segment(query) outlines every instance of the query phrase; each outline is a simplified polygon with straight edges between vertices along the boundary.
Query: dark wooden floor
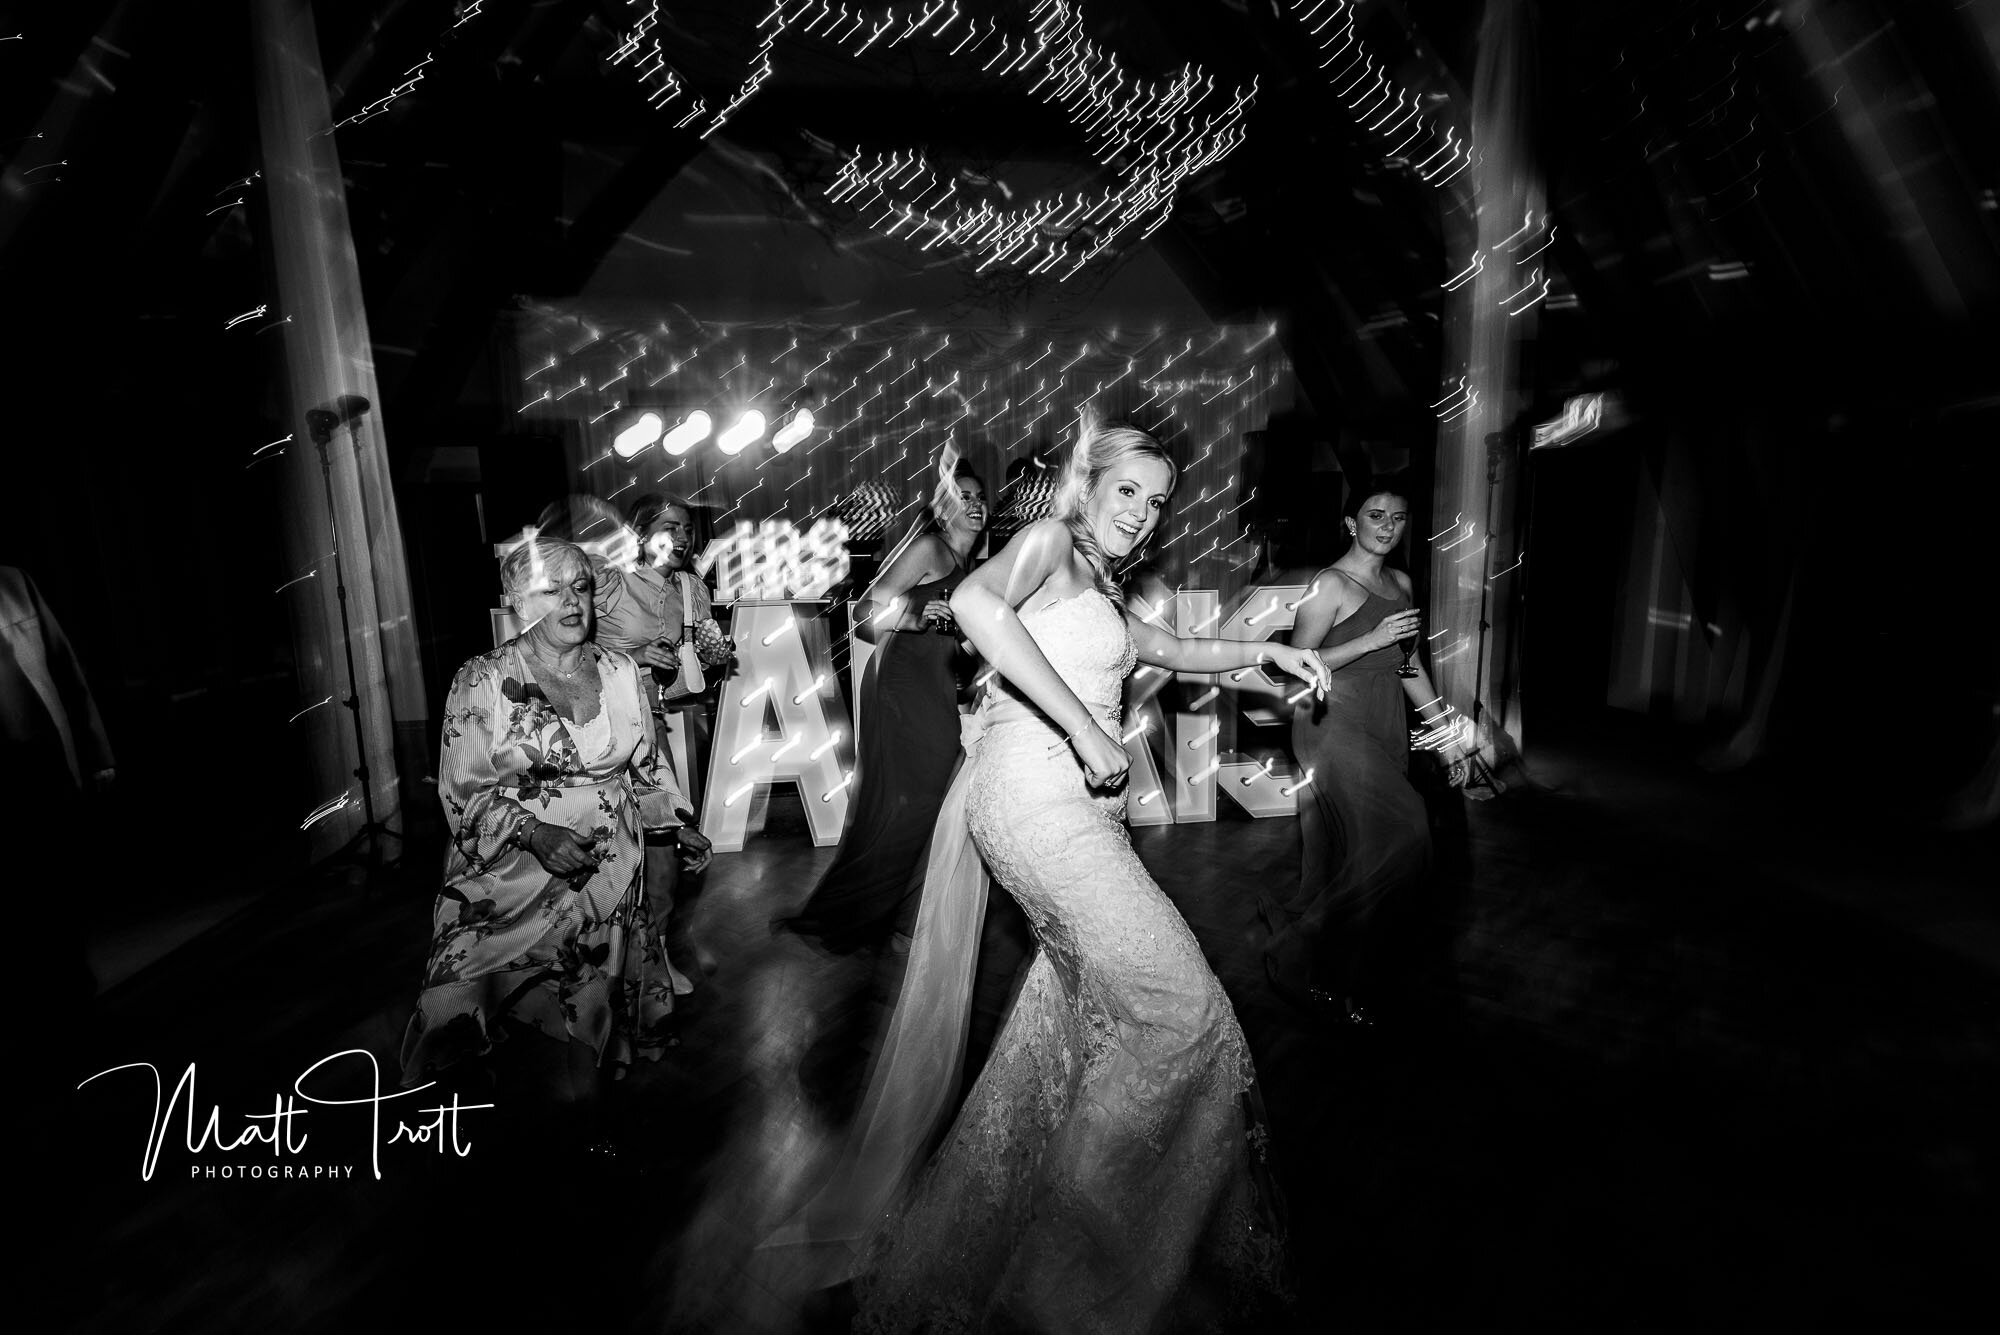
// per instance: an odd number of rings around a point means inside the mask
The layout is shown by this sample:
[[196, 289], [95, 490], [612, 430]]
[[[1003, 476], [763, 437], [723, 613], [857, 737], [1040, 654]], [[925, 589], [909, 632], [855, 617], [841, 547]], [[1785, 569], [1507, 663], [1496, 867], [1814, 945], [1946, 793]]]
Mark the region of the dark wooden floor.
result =
[[[1583, 745], [1539, 762], [1540, 786], [1442, 810], [1441, 874], [1402, 1023], [1364, 1034], [1318, 1032], [1269, 997], [1258, 969], [1257, 887], [1296, 875], [1295, 825], [1243, 820], [1138, 831], [1138, 849], [1193, 925], [1236, 1003], [1259, 1063], [1290, 1220], [1301, 1330], [1812, 1329], [1865, 1320], [1915, 1330], [1990, 1328], [2000, 983], [1990, 835], [1907, 838], [1744, 780], [1704, 776], [1669, 756]], [[362, 1048], [392, 1064], [423, 952], [435, 857], [415, 848], [400, 878], [329, 872], [286, 887], [218, 887], [246, 904], [106, 992], [75, 1030], [49, 1035], [43, 1014], [22, 1017], [22, 1065], [60, 1075], [28, 1082], [32, 1132], [19, 1153], [41, 1282], [28, 1328], [92, 1331], [347, 1331], [452, 1322], [550, 1330], [803, 1331], [841, 1328], [839, 1302], [797, 1295], [752, 1247], [832, 1143], [820, 1102], [800, 1087], [801, 1062], [865, 979], [766, 925], [801, 899], [825, 860], [775, 803], [768, 836], [717, 862], [683, 918], [710, 971], [681, 1011], [681, 1046], [615, 1091], [612, 1161], [581, 1150], [593, 1131], [501, 1084], [448, 1087], [496, 1110], [466, 1116], [464, 1158], [392, 1144], [374, 1176], [361, 1110], [315, 1109], [298, 1156], [187, 1154], [174, 1129], [151, 1182], [140, 1177], [153, 1089], [135, 1070], [72, 1089], [94, 1071], [150, 1060], [171, 1080], [197, 1062], [197, 1103], [238, 1131], [322, 1056]], [[190, 1177], [203, 1164], [353, 1166], [339, 1182]]]

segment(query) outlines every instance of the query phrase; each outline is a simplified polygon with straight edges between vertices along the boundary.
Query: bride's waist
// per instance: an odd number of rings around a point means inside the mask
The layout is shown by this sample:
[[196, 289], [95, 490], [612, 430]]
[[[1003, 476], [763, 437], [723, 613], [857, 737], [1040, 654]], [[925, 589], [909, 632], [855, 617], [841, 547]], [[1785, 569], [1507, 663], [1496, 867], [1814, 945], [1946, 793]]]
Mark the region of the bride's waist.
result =
[[[1058, 738], [1067, 738], [1067, 733], [1037, 706], [1021, 698], [1008, 695], [997, 695], [989, 698], [978, 715], [984, 730], [1027, 728], [1045, 731]], [[1092, 718], [1108, 729], [1116, 726], [1121, 716], [1121, 706], [1114, 702], [1109, 704], [1085, 701]]]

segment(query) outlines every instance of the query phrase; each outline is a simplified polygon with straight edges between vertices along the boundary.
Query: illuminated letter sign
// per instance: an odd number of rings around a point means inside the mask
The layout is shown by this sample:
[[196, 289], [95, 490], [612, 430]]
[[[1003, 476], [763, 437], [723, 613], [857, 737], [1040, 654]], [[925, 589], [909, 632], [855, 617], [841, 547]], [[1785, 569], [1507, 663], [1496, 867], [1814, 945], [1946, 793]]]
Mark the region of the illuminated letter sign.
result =
[[[1177, 823], [1169, 789], [1169, 782], [1162, 779], [1153, 751], [1154, 741], [1166, 734], [1159, 705], [1155, 697], [1157, 686], [1149, 689], [1142, 684], [1136, 695], [1136, 700], [1124, 717], [1124, 744], [1130, 763], [1127, 779], [1127, 824], [1136, 827]], [[1160, 678], [1164, 670], [1141, 667], [1138, 673]]]
[[[1194, 688], [1189, 711], [1177, 713], [1172, 745], [1176, 821], [1184, 823], [1215, 819], [1215, 795], [1219, 790], [1255, 818], [1295, 815], [1298, 803], [1285, 774], [1277, 772], [1273, 761], [1261, 765], [1241, 760], [1223, 760], [1224, 750], [1233, 739], [1234, 727], [1227, 728], [1217, 707], [1223, 691], [1272, 696], [1271, 706], [1243, 710], [1254, 721], [1269, 725], [1289, 716], [1286, 693], [1298, 690], [1297, 684], [1282, 685], [1257, 667], [1216, 674], [1180, 673], [1176, 678]], [[1217, 610], [1217, 594], [1206, 590], [1181, 591], [1174, 600], [1177, 634], [1192, 638], [1223, 638], [1248, 641], [1267, 640], [1293, 627], [1296, 606], [1309, 594], [1303, 586], [1258, 586], [1245, 590], [1233, 612], [1224, 619]]]
[[737, 602], [731, 623], [738, 664], [722, 685], [716, 711], [703, 827], [719, 851], [740, 851], [751, 828], [752, 796], [759, 785], [789, 783], [797, 786], [814, 843], [823, 847], [838, 843], [845, 822], [854, 753], [852, 736], [831, 662], [823, 604], [800, 602]]
[[848, 575], [847, 525], [837, 517], [818, 518], [808, 532], [801, 536], [787, 518], [765, 519], [759, 526], [740, 520], [728, 534], [711, 540], [695, 565], [702, 574], [714, 573], [717, 601], [796, 599], [818, 599]]
[[849, 627], [848, 698], [852, 705], [852, 716], [857, 752], [859, 733], [864, 724], [861, 717], [862, 687], [867, 666], [878, 646], [853, 633], [860, 602], [849, 602], [847, 606]]

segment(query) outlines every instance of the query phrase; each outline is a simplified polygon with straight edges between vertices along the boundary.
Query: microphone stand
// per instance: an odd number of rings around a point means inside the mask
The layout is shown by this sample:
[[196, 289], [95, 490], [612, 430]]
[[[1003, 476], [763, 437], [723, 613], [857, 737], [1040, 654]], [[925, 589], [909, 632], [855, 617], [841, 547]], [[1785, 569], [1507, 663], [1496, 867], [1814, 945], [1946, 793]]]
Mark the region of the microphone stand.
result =
[[384, 835], [401, 840], [400, 834], [375, 817], [364, 729], [360, 716], [358, 689], [337, 516], [332, 485], [329, 446], [333, 432], [342, 425], [352, 426], [335, 413], [319, 407], [305, 413], [308, 429], [319, 455], [334, 566], [337, 603], [339, 611], [348, 688], [343, 705], [349, 712], [356, 746], [357, 764], [353, 774], [361, 783], [364, 822], [353, 838], [333, 855], [336, 862], [351, 855], [356, 845], [365, 840], [368, 848], [363, 864], [371, 873], [395, 866], [397, 859], [383, 859], [379, 837]]

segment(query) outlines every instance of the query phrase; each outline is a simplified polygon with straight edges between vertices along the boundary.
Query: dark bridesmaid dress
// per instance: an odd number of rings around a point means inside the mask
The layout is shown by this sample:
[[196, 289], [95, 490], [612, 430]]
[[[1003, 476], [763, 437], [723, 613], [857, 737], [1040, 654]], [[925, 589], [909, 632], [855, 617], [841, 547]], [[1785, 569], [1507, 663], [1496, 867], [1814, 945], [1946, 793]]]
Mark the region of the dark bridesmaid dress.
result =
[[[1324, 701], [1303, 701], [1295, 710], [1292, 737], [1297, 763], [1313, 771], [1313, 782], [1300, 793], [1301, 877], [1297, 892], [1289, 898], [1268, 897], [1261, 906], [1272, 933], [1265, 952], [1266, 971], [1280, 994], [1301, 1003], [1315, 987], [1340, 998], [1369, 997], [1378, 978], [1384, 912], [1400, 890], [1421, 880], [1430, 864], [1431, 849], [1426, 806], [1408, 778], [1409, 742], [1406, 693], [1395, 669], [1405, 661], [1401, 648], [1394, 645], [1369, 652], [1333, 671]], [[1319, 648], [1335, 647], [1368, 632], [1387, 615], [1411, 606], [1407, 598], [1386, 599], [1369, 592], [1364, 604], [1329, 630]]]
[[[860, 692], [860, 728], [855, 807], [834, 859], [800, 913], [780, 924], [817, 940], [834, 952], [848, 953], [885, 944], [913, 905], [924, 875], [926, 849], [961, 750], [955, 660], [958, 650], [955, 634], [899, 631], [885, 635], [867, 666]], [[921, 608], [933, 599], [948, 598], [965, 574], [962, 565], [946, 576], [914, 586], [905, 597], [907, 606]]]

